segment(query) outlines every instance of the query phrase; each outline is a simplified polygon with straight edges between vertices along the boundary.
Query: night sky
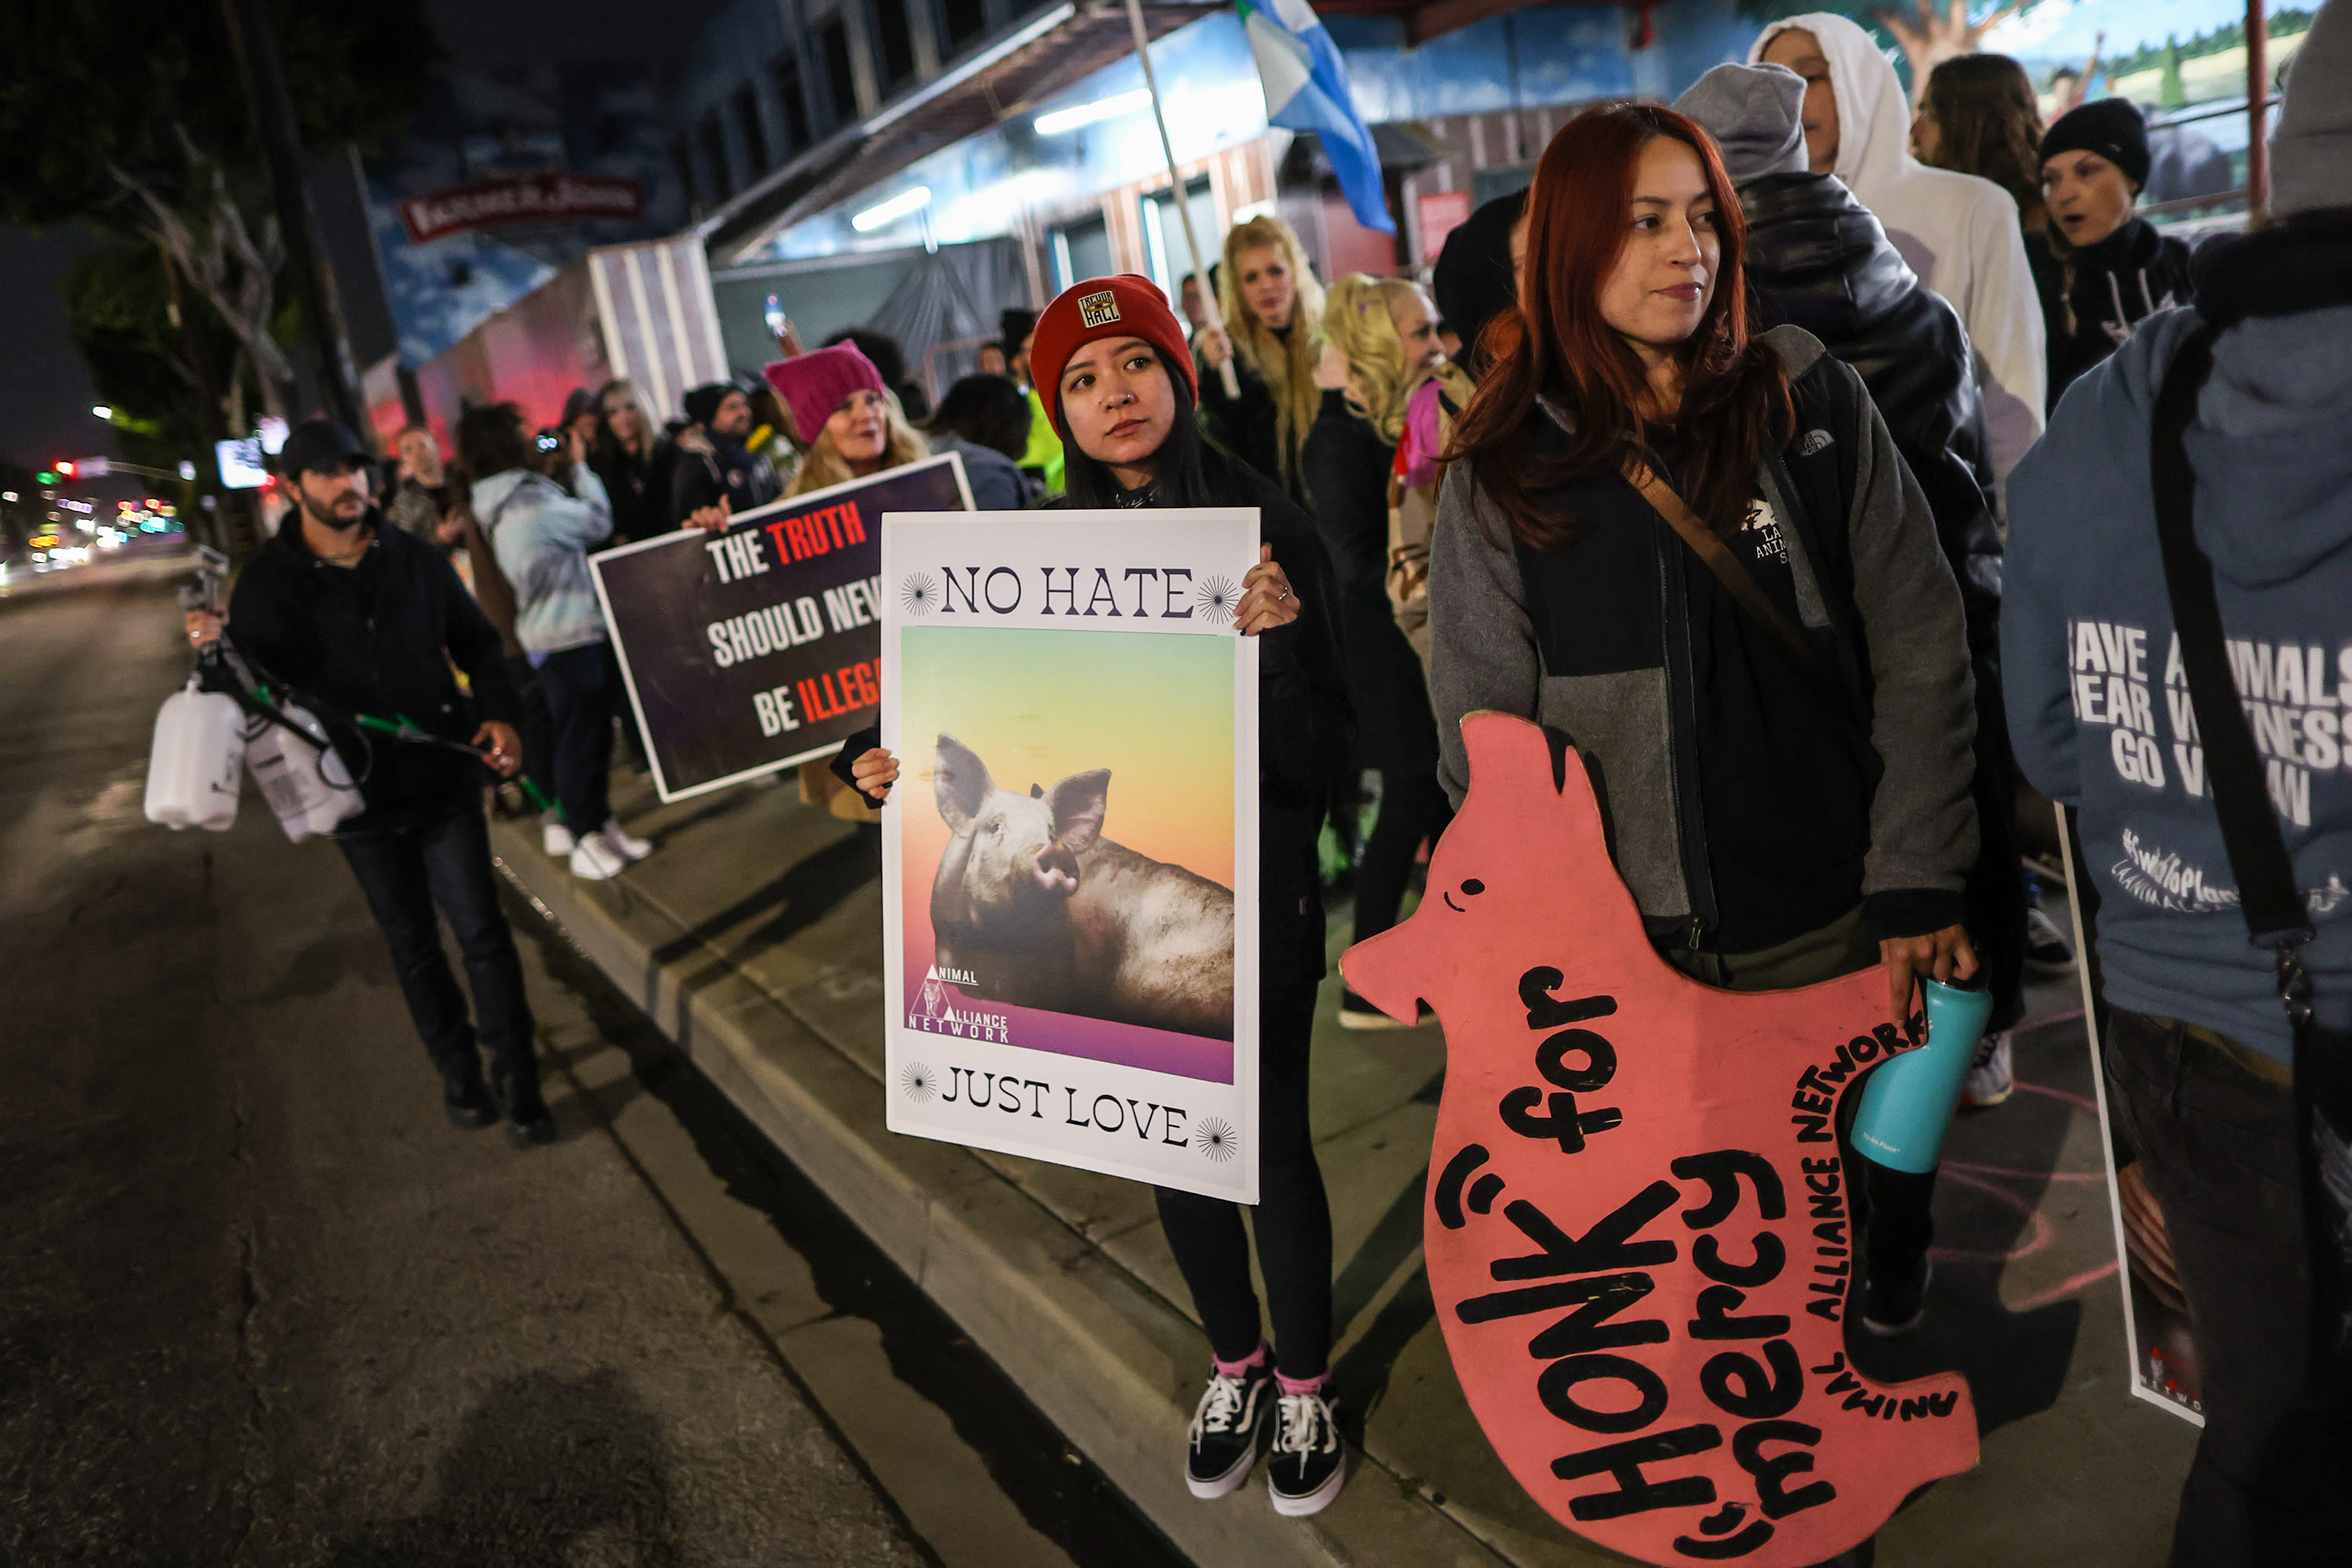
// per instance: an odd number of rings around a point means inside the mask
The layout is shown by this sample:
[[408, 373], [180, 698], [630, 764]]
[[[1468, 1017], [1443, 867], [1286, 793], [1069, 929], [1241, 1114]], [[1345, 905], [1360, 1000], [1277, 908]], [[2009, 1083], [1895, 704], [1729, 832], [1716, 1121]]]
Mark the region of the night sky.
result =
[[[75, 253], [100, 242], [69, 225], [40, 232], [0, 226], [0, 298], [9, 301], [9, 329], [0, 363], [0, 455], [35, 468], [60, 458], [114, 454], [110, 428], [89, 414], [97, 398], [88, 369], [68, 335], [60, 279]], [[425, 8], [449, 55], [466, 63], [489, 65], [552, 59], [683, 58], [697, 31], [722, 8], [722, 0], [692, 0], [656, 8], [635, 0], [569, 0], [560, 5], [503, 0], [427, 0]]]
[[0, 298], [10, 302], [5, 374], [0, 374], [0, 455], [36, 468], [60, 458], [115, 454], [111, 427], [93, 417], [89, 410], [97, 398], [87, 366], [68, 335], [65, 304], [60, 284], [65, 268], [79, 250], [96, 247], [98, 241], [75, 226], [57, 226], [41, 232], [0, 226]]

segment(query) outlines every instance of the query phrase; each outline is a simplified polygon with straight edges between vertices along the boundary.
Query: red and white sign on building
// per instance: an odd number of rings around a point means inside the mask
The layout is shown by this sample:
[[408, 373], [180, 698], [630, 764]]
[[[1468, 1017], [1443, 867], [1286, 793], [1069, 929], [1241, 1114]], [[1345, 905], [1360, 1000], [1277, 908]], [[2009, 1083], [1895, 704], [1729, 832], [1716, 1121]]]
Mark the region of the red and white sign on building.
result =
[[1436, 260], [1448, 235], [1469, 217], [1472, 210], [1471, 194], [1464, 190], [1423, 193], [1416, 197], [1416, 213], [1420, 255], [1424, 263]]
[[479, 182], [402, 200], [401, 212], [411, 241], [423, 245], [457, 233], [487, 227], [571, 221], [636, 221], [645, 216], [644, 182], [627, 177], [551, 172]]

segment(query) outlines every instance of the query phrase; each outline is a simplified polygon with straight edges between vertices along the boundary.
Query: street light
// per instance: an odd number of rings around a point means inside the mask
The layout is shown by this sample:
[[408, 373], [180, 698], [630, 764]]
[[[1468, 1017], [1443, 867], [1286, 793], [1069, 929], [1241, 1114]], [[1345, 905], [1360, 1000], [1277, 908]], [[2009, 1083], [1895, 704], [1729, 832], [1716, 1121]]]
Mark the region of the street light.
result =
[[91, 410], [93, 416], [103, 420], [111, 420], [114, 411], [111, 406], [101, 404], [92, 405]]
[[1147, 105], [1150, 100], [1150, 89], [1139, 89], [1087, 104], [1055, 111], [1039, 117], [1034, 122], [1033, 129], [1038, 135], [1055, 135], [1122, 115]]
[[919, 210], [931, 200], [931, 193], [928, 187], [917, 185], [853, 216], [851, 222], [853, 228], [859, 233], [870, 232]]

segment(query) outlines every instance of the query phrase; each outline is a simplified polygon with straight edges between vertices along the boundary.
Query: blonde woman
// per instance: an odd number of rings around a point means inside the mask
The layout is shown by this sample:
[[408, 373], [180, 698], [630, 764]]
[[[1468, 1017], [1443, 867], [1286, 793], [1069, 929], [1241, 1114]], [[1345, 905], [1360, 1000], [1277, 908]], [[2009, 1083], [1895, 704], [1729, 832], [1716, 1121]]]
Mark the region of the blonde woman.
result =
[[793, 438], [805, 454], [784, 496], [790, 498], [866, 477], [931, 456], [927, 442], [907, 422], [897, 400], [887, 390], [877, 369], [854, 345], [843, 343], [768, 365], [764, 374], [793, 427]]
[[[856, 346], [843, 342], [767, 365], [764, 374], [805, 454], [785, 494], [788, 499], [876, 474], [929, 457], [929, 445], [908, 425], [899, 405], [871, 362]], [[808, 804], [824, 805], [845, 821], [877, 822], [879, 814], [834, 776], [826, 761], [804, 763], [800, 771], [802, 798]]]
[[[1295, 232], [1278, 217], [1260, 215], [1234, 226], [1226, 237], [1218, 284], [1223, 326], [1204, 329], [1194, 348], [1202, 367], [1201, 413], [1209, 433], [1223, 447], [1302, 501], [1307, 498], [1299, 458], [1308, 430], [1316, 419], [1320, 395], [1313, 381], [1324, 301]], [[1242, 395], [1227, 400], [1217, 369], [1230, 359], [1235, 363]]]
[[[1385, 583], [1389, 558], [1389, 483], [1411, 396], [1444, 363], [1429, 298], [1409, 281], [1355, 275], [1336, 282], [1325, 306], [1316, 383], [1319, 409], [1304, 442], [1301, 468], [1334, 576], [1344, 667], [1357, 718], [1356, 766], [1380, 772], [1381, 794], [1374, 826], [1362, 847], [1355, 881], [1355, 940], [1361, 941], [1393, 925], [1419, 845], [1441, 830], [1449, 812], [1437, 779], [1438, 750], [1434, 721], [1420, 659], [1394, 618]], [[1342, 992], [1339, 1022], [1355, 1029], [1393, 1026], [1392, 1021], [1349, 991]]]

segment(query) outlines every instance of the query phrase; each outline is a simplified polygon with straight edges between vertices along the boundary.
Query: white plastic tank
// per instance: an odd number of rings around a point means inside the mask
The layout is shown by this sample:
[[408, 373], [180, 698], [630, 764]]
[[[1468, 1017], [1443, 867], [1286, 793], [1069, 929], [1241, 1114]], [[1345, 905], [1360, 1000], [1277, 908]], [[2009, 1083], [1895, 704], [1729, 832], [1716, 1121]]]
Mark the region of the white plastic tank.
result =
[[247, 751], [242, 715], [235, 700], [224, 694], [200, 691], [193, 676], [186, 689], [169, 696], [160, 710], [155, 725], [145, 792], [145, 813], [149, 820], [179, 830], [193, 826], [216, 832], [227, 830], [236, 821], [241, 785], [240, 771]]
[[267, 722], [247, 742], [244, 759], [291, 842], [330, 832], [364, 808], [342, 760], [328, 742], [320, 722], [305, 710], [288, 703], [280, 711], [303, 732], [294, 735], [281, 723]]

